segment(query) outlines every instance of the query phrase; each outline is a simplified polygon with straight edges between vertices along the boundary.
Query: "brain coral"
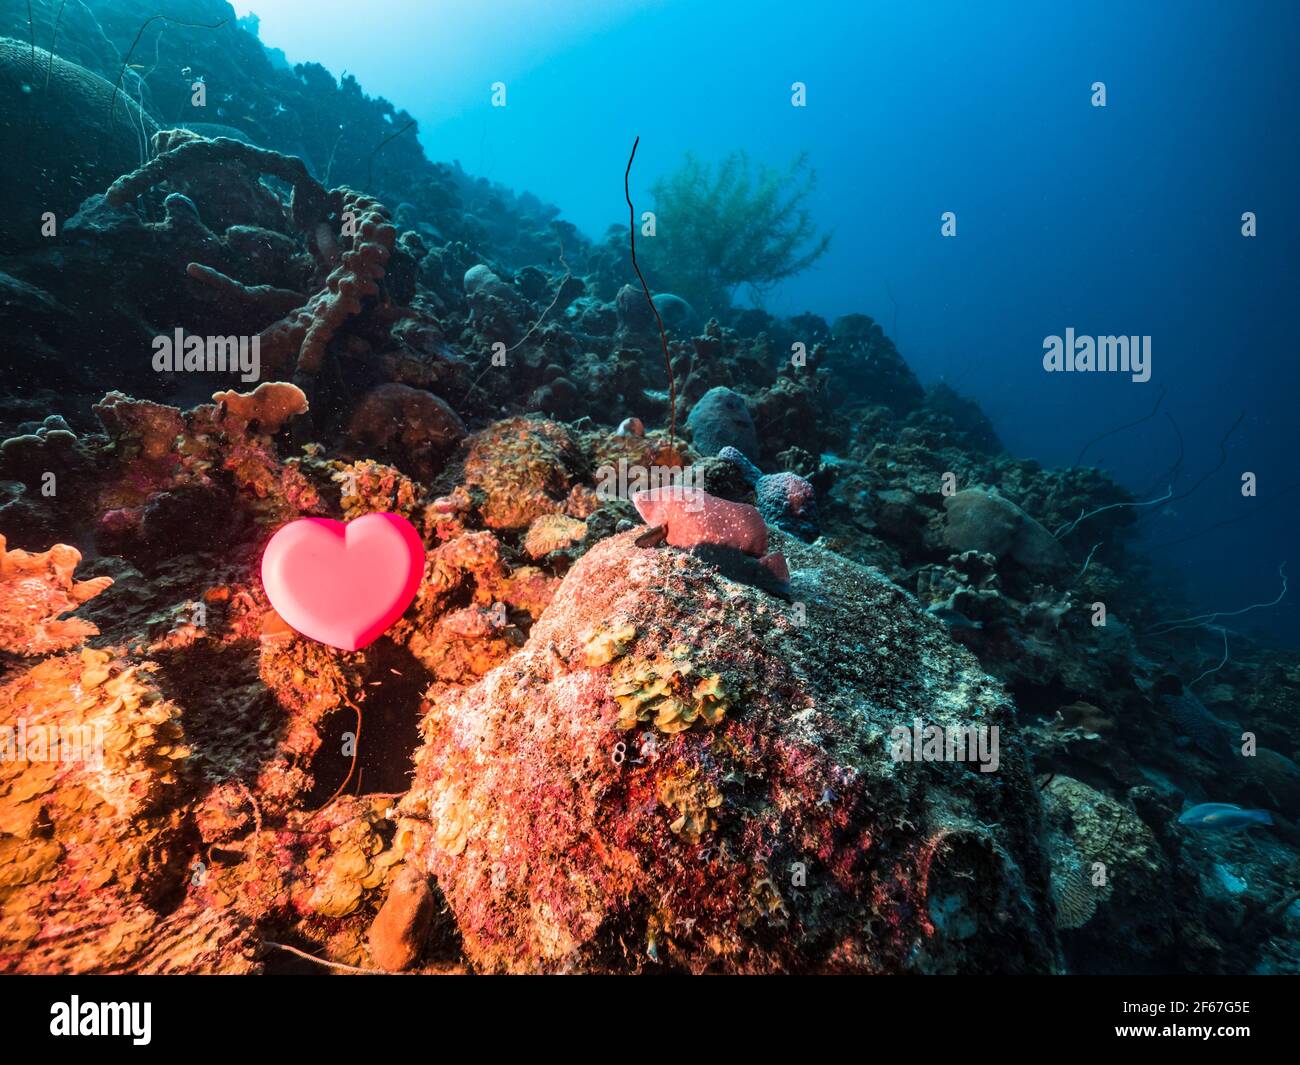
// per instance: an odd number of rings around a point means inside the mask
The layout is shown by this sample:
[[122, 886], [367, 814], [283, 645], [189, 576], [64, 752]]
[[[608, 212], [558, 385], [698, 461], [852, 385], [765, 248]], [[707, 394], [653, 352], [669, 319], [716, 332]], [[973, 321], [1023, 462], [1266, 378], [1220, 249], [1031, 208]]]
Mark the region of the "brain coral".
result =
[[[669, 546], [637, 547], [637, 530], [599, 542], [569, 572], [523, 648], [466, 690], [431, 694], [413, 788], [400, 807], [409, 824], [421, 825], [410, 858], [436, 877], [457, 920], [469, 960], [480, 970], [517, 972], [1034, 971], [1057, 966], [1046, 862], [1036, 843], [1037, 803], [1003, 692], [902, 591], [839, 556], [776, 534], [791, 559], [797, 605], [723, 578], [703, 560]], [[965, 764], [892, 761], [889, 730], [919, 718], [936, 725], [998, 724], [1003, 730], [1000, 768], [986, 775]], [[630, 685], [670, 694], [697, 715], [687, 728], [656, 729]], [[690, 663], [689, 678], [663, 666]]]
[[142, 132], [147, 138], [156, 125], [124, 92], [117, 95], [110, 121], [114, 85], [92, 72], [36, 46], [33, 66], [30, 43], [0, 36], [0, 126], [18, 149], [6, 153], [7, 208], [0, 215], [0, 235], [8, 250], [41, 243], [41, 213], [52, 210], [62, 222], [88, 196], [140, 162]]

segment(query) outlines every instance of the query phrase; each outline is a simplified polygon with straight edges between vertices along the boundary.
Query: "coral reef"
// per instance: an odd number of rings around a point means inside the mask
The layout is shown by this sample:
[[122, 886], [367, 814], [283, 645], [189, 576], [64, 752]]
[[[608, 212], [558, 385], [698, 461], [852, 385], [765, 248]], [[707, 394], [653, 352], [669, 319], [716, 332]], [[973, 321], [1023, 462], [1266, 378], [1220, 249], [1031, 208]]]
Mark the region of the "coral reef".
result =
[[[54, 56], [33, 45], [19, 4], [0, 9], [0, 122], [16, 145], [0, 269], [0, 972], [278, 972], [330, 966], [409, 972], [1276, 972], [1300, 966], [1300, 915], [1293, 896], [1300, 831], [1300, 658], [1233, 629], [1230, 649], [1148, 573], [1137, 499], [1095, 467], [1049, 468], [1007, 453], [980, 407], [945, 384], [922, 385], [880, 323], [864, 314], [782, 317], [729, 303], [717, 282], [691, 275], [663, 232], [647, 253], [648, 302], [621, 226], [592, 241], [537, 199], [426, 158], [409, 114], [310, 63], [291, 67], [227, 18], [224, 0], [188, 0], [185, 24], [154, 24], [127, 62], [139, 26], [158, 13], [142, 0], [69, 4]], [[414, 601], [383, 636], [353, 653], [297, 636], [267, 602], [257, 563], [276, 530], [303, 516], [348, 521], [375, 512], [399, 513], [420, 533], [425, 571]], [[767, 177], [785, 211], [775, 236], [751, 232], [755, 203], [716, 182], [696, 192], [753, 239], [722, 249], [732, 284], [768, 279], [814, 258], [822, 243], [801, 222], [801, 189]], [[894, 757], [891, 733], [919, 725], [1000, 730], [998, 768]], [[154, 343], [180, 335], [258, 341], [260, 372], [154, 367]], [[1219, 835], [1178, 821], [1181, 808], [1205, 801], [1268, 809], [1273, 826]], [[185, 68], [229, 86], [208, 122], [192, 122]], [[48, 29], [59, 7], [39, 0], [35, 20]], [[50, 757], [53, 741], [82, 744], [68, 759]]]

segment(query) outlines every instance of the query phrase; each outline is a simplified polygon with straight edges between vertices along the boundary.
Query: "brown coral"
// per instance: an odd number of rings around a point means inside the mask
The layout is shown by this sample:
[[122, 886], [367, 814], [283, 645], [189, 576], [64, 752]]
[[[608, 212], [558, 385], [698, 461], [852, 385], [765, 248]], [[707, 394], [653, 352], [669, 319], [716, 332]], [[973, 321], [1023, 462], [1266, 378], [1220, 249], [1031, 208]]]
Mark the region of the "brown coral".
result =
[[329, 342], [348, 319], [361, 313], [363, 299], [376, 295], [396, 240], [396, 230], [388, 221], [387, 209], [377, 200], [349, 188], [339, 188], [329, 194], [330, 207], [345, 223], [345, 238], [350, 244], [326, 279], [324, 287], [303, 306], [261, 333], [261, 348], [264, 360], [273, 367], [291, 363], [295, 375], [313, 376], [320, 371]]
[[697, 843], [710, 831], [717, 827], [716, 810], [721, 806], [723, 801], [721, 793], [713, 782], [695, 773], [685, 773], [668, 777], [660, 786], [659, 801], [673, 811], [669, 829], [692, 844]]
[[480, 508], [484, 523], [490, 528], [498, 530], [524, 529], [543, 514], [563, 513], [572, 486], [584, 468], [581, 451], [566, 427], [556, 422], [514, 418], [497, 422], [473, 437], [464, 472], [466, 484], [483, 492], [486, 497]]
[[105, 198], [110, 205], [120, 207], [129, 203], [152, 187], [186, 173], [217, 169], [230, 162], [241, 164], [256, 172], [268, 174], [281, 179], [292, 186], [291, 214], [295, 225], [303, 231], [310, 231], [324, 216], [328, 208], [328, 197], [323, 187], [311, 176], [302, 160], [229, 138], [205, 139], [184, 129], [160, 132], [155, 144], [159, 154], [138, 169], [117, 179], [107, 190]]
[[262, 382], [250, 393], [240, 393], [232, 390], [214, 393], [212, 397], [213, 402], [223, 407], [227, 418], [237, 423], [256, 426], [259, 432], [275, 435], [290, 418], [308, 411], [308, 403], [305, 394], [295, 385], [285, 382]]
[[6, 538], [0, 533], [0, 650], [27, 655], [36, 655], [69, 648], [98, 633], [96, 625], [80, 619], [60, 619], [64, 615], [99, 594], [114, 582], [107, 576], [84, 581], [75, 581], [73, 574], [81, 559], [81, 553], [69, 545], [57, 544], [45, 552], [31, 553], [20, 550], [6, 551]]
[[301, 293], [264, 284], [255, 285], [245, 284], [211, 267], [191, 261], [186, 268], [186, 273], [193, 279], [212, 291], [216, 297], [235, 313], [242, 315], [254, 315], [269, 314], [282, 316], [296, 309], [306, 302], [306, 297]]
[[142, 400], [137, 400], [117, 391], [112, 391], [92, 408], [112, 440], [128, 447], [150, 462], [167, 459], [173, 452], [176, 439], [184, 430], [183, 418], [179, 409]]

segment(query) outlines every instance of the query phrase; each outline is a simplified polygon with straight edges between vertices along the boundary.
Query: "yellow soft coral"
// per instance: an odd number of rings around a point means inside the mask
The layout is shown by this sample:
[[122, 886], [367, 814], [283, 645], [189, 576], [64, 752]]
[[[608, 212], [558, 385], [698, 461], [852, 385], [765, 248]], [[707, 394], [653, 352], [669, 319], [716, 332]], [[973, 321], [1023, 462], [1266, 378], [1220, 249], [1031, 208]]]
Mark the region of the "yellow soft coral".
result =
[[379, 887], [384, 881], [388, 868], [400, 858], [400, 852], [394, 848], [386, 848], [373, 816], [361, 816], [333, 828], [328, 834], [328, 846], [310, 855], [306, 863], [307, 881], [296, 893], [296, 901], [305, 911], [324, 917], [344, 917], [360, 907], [364, 891]]
[[543, 514], [534, 520], [529, 528], [524, 541], [525, 550], [532, 559], [540, 559], [554, 551], [570, 548], [583, 540], [587, 534], [588, 528], [585, 522], [562, 514]]
[[636, 627], [628, 624], [610, 629], [597, 630], [587, 636], [584, 647], [584, 654], [587, 665], [593, 667], [604, 665], [622, 655], [636, 635]]
[[659, 796], [661, 802], [672, 809], [677, 815], [669, 826], [671, 831], [693, 844], [698, 843], [703, 836], [718, 825], [713, 812], [722, 805], [722, 795], [711, 781], [692, 774], [670, 777], [661, 785]]
[[[150, 664], [133, 664], [101, 650], [84, 649], [79, 653], [45, 659], [0, 688], [0, 904], [0, 917], [44, 905], [55, 877], [73, 876], [80, 890], [93, 890], [113, 882], [118, 890], [145, 894], [176, 872], [165, 870], [182, 820], [173, 807], [190, 753], [181, 726], [179, 708], [165, 699], [149, 678]], [[7, 948], [0, 934], [0, 952]]]
[[92, 623], [78, 619], [59, 620], [61, 616], [97, 595], [113, 583], [108, 576], [77, 582], [72, 576], [81, 559], [81, 553], [69, 545], [57, 544], [45, 552], [31, 553], [20, 550], [6, 551], [6, 538], [0, 534], [0, 650], [27, 655], [39, 655], [76, 646], [89, 636], [98, 635], [98, 629]]
[[685, 731], [698, 722], [710, 727], [720, 724], [732, 700], [720, 676], [712, 673], [697, 674], [685, 648], [676, 647], [666, 656], [647, 662], [631, 659], [621, 662], [615, 669], [612, 693], [620, 708], [618, 726], [627, 730], [649, 720], [661, 731], [670, 734]]

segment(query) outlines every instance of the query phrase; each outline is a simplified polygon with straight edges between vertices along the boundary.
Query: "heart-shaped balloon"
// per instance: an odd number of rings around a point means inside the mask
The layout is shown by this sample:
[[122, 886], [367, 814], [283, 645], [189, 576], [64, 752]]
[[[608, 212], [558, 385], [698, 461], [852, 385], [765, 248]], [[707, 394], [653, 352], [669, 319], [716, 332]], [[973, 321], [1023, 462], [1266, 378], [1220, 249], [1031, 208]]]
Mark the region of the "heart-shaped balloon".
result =
[[393, 513], [372, 513], [347, 523], [323, 518], [307, 518], [293, 521], [276, 532], [264, 551], [261, 568], [263, 585], [273, 607], [286, 623], [301, 634], [335, 648], [353, 652], [370, 644], [398, 619], [415, 596], [423, 575], [425, 551], [419, 534], [405, 518]]

